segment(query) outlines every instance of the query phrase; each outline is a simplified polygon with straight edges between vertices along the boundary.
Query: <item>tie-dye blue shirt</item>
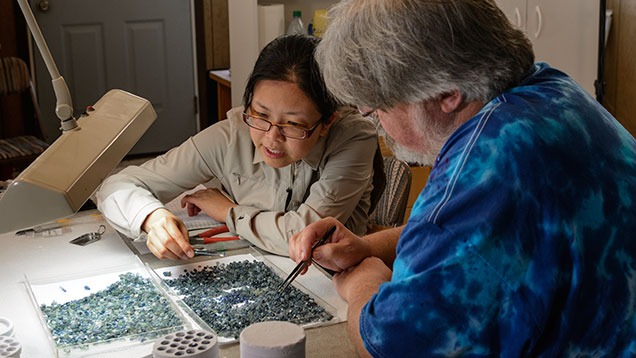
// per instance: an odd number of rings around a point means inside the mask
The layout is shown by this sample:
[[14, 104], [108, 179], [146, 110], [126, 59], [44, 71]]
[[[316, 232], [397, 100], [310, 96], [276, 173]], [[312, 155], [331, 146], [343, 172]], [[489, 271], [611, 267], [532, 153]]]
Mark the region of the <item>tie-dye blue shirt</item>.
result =
[[636, 141], [610, 114], [568, 76], [540, 62], [520, 85], [495, 98], [451, 136], [439, 155], [426, 186], [420, 195], [399, 241], [391, 281], [384, 284], [363, 309], [360, 319], [360, 332], [368, 351], [376, 357], [431, 357], [450, 356], [473, 357], [636, 357]]

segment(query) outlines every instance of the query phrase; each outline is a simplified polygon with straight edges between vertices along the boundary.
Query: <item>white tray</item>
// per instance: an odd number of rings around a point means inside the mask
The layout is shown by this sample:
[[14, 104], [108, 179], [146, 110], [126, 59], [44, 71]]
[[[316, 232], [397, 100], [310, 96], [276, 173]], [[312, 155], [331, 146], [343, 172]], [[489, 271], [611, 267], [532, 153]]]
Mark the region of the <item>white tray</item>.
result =
[[[166, 334], [183, 329], [190, 329], [192, 326], [183, 314], [177, 307], [174, 299], [170, 299], [162, 289], [158, 288], [157, 282], [143, 265], [139, 263], [77, 273], [71, 273], [60, 276], [43, 278], [33, 277], [25, 277], [25, 283], [35, 309], [53, 350], [57, 357], [83, 357], [104, 354], [111, 352], [130, 350], [133, 346], [137, 349], [145, 349], [138, 346], [149, 346], [150, 352], [154, 337], [160, 337]], [[108, 340], [72, 345], [57, 345], [40, 307], [44, 304], [49, 305], [54, 302], [62, 304], [85, 297], [104, 289], [113, 283], [119, 280], [119, 275], [128, 272], [135, 273], [150, 280], [157, 291], [166, 299], [167, 309], [172, 310], [179, 319], [181, 324], [170, 327], [148, 331], [133, 335], [128, 335]]]
[[[264, 256], [253, 250], [254, 254], [242, 254], [181, 265], [158, 268], [153, 269], [158, 278], [165, 281], [178, 278], [186, 270], [200, 269], [205, 266], [213, 266], [219, 264], [227, 264], [231, 262], [237, 262], [246, 260], [251, 261], [260, 261], [264, 263], [283, 279], [287, 278], [287, 274], [281, 271], [279, 267], [274, 264]], [[341, 321], [337, 314], [337, 310], [332, 306], [296, 281], [292, 281], [292, 285], [310, 296], [317, 304], [325, 309], [333, 318], [328, 321], [312, 322], [300, 325], [305, 328], [324, 326], [334, 324]], [[176, 292], [166, 284], [161, 287], [165, 289], [169, 296], [181, 302], [179, 306], [185, 313], [193, 318], [194, 322], [203, 329], [207, 330], [214, 331], [211, 327], [191, 310], [183, 301], [183, 296]], [[238, 338], [218, 336], [218, 340], [220, 344], [224, 344], [238, 342]], [[169, 277], [163, 274], [168, 273]], [[147, 267], [152, 271], [151, 267]]]

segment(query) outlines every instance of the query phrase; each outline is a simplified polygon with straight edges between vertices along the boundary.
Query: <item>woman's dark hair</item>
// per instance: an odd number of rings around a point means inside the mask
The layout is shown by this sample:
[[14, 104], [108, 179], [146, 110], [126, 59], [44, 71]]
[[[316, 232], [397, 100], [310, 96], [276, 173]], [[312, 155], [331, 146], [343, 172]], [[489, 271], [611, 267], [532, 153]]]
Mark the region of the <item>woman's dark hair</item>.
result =
[[268, 44], [260, 53], [246, 86], [243, 98], [243, 103], [246, 109], [251, 105], [254, 90], [257, 83], [262, 80], [275, 80], [295, 83], [312, 101], [321, 115], [321, 120], [326, 121], [335, 112], [337, 105], [334, 98], [327, 89], [318, 65], [314, 58], [314, 50], [321, 39], [318, 38], [300, 35], [291, 35], [278, 37]]

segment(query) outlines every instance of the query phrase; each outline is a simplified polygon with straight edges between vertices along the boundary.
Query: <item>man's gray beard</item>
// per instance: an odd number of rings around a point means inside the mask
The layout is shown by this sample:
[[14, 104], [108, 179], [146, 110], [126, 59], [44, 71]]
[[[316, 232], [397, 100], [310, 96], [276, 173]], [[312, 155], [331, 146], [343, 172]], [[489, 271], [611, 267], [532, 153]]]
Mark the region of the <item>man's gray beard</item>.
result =
[[415, 118], [415, 123], [417, 123], [418, 130], [426, 134], [423, 136], [424, 142], [419, 144], [423, 152], [415, 152], [396, 142], [384, 129], [379, 121], [375, 122], [379, 135], [383, 137], [387, 146], [392, 152], [396, 158], [412, 165], [427, 166], [433, 166], [440, 151], [450, 136], [458, 127], [451, 126], [445, 126], [435, 122], [426, 112], [423, 105], [410, 107], [408, 115]]
[[436, 160], [437, 154], [425, 154], [417, 152], [411, 151], [395, 141], [395, 140], [382, 130], [383, 133], [382, 136], [386, 145], [391, 151], [396, 158], [407, 163], [411, 165], [424, 166], [433, 166]]

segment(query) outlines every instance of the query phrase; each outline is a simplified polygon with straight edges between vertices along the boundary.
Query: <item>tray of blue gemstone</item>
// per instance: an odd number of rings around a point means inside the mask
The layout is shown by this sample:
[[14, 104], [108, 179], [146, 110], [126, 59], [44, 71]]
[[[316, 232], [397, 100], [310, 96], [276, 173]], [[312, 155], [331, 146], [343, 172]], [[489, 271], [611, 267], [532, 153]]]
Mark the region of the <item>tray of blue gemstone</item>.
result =
[[282, 282], [285, 275], [267, 261], [261, 258], [246, 254], [176, 266], [155, 269], [157, 276], [164, 280], [168, 293], [177, 297], [187, 306], [187, 313], [196, 315], [195, 320], [202, 328], [215, 331], [218, 335], [220, 344], [236, 342], [242, 329], [256, 322], [276, 320], [293, 322], [304, 327], [320, 326], [339, 322], [334, 308], [296, 282], [282, 293], [277, 293], [276, 288]]
[[175, 305], [153, 281], [151, 275], [141, 263], [115, 267], [92, 272], [71, 273], [62, 277], [36, 278], [26, 276], [26, 284], [32, 301], [57, 357], [80, 357], [104, 354], [116, 351], [122, 352], [152, 346], [153, 340], [168, 333], [183, 329], [189, 329], [191, 324]]

